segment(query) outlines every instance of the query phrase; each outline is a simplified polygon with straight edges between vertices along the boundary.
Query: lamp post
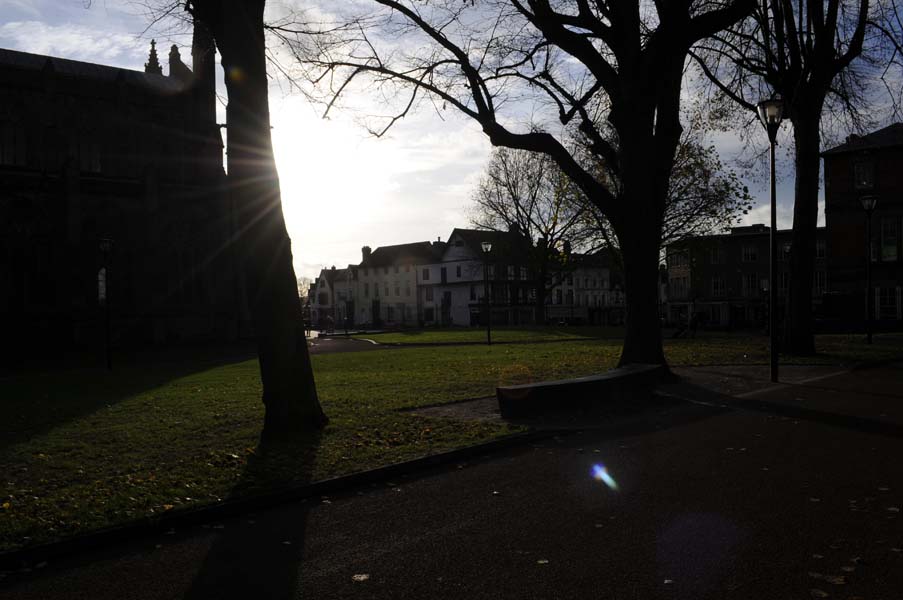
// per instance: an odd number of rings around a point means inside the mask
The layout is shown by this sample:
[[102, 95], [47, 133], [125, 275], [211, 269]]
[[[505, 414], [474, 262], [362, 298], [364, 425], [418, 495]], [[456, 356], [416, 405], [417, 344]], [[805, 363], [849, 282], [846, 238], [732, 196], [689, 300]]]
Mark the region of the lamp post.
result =
[[776, 275], [777, 271], [776, 234], [776, 189], [775, 156], [776, 136], [781, 123], [783, 108], [783, 103], [779, 96], [771, 99], [760, 102], [757, 106], [759, 117], [766, 129], [770, 144], [770, 209], [771, 217], [769, 243], [769, 316], [770, 356], [770, 373], [772, 382], [778, 382], [778, 361], [776, 315], [777, 297]]
[[877, 204], [878, 197], [875, 195], [865, 195], [860, 197], [861, 204], [866, 214], [866, 250], [865, 254], [866, 262], [866, 321], [867, 343], [872, 344], [872, 303], [871, 260], [871, 228], [872, 214]]
[[481, 243], [481, 248], [483, 253], [484, 291], [484, 299], [486, 322], [487, 345], [491, 345], [491, 309], [489, 295], [489, 277], [488, 273], [489, 267], [489, 255], [491, 251], [492, 244], [485, 241]]
[[102, 262], [102, 266], [98, 274], [98, 301], [104, 309], [105, 351], [106, 366], [108, 370], [112, 370], [111, 335], [110, 282], [111, 282], [110, 269], [111, 257], [113, 246], [113, 240], [108, 238], [102, 238], [99, 242], [99, 249], [101, 253]]

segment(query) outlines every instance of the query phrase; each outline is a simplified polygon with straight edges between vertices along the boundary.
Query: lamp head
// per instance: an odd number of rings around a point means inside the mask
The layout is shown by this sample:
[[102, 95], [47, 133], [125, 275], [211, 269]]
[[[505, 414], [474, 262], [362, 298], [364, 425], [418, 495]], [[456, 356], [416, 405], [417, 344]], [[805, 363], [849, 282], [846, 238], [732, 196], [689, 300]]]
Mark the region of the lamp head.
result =
[[778, 96], [773, 98], [759, 102], [757, 106], [758, 116], [768, 132], [769, 138], [772, 144], [775, 142], [777, 131], [781, 123], [783, 114], [783, 100]]
[[878, 199], [877, 195], [865, 195], [860, 197], [860, 201], [863, 208], [867, 213], [871, 213], [876, 207]]
[[491, 250], [492, 246], [491, 242], [485, 241], [481, 243], [481, 247], [483, 252], [488, 254]]

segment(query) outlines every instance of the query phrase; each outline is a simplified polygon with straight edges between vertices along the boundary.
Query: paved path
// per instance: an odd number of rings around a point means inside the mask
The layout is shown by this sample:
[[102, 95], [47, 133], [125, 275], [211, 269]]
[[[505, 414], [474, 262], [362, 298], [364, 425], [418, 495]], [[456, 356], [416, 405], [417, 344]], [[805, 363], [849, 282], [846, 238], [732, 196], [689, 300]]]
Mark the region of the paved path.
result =
[[[281, 598], [538, 598], [684, 598], [688, 599], [831, 598], [902, 598], [903, 592], [903, 438], [860, 430], [854, 420], [829, 425], [817, 420], [692, 404], [659, 409], [646, 417], [585, 431], [414, 478], [362, 489], [326, 501], [312, 500], [221, 523], [222, 528], [201, 528], [143, 540], [47, 566], [0, 592], [2, 598], [42, 599]], [[903, 397], [903, 371], [896, 365], [766, 391], [755, 397], [777, 405], [804, 397], [808, 409], [834, 408], [894, 423]], [[604, 465], [618, 489], [592, 477], [594, 465]], [[696, 388], [706, 399], [727, 397]], [[693, 391], [686, 382], [678, 392]]]

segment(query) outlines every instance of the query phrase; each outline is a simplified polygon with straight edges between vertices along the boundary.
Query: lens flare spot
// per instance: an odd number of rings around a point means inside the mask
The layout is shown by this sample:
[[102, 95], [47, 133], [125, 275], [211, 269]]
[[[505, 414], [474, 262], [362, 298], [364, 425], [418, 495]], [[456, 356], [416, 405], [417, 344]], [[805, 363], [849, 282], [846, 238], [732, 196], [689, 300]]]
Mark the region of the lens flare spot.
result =
[[613, 491], [619, 491], [618, 485], [614, 478], [609, 473], [606, 467], [599, 464], [597, 464], [592, 467], [593, 478], [603, 482]]
[[236, 83], [241, 83], [246, 79], [245, 74], [243, 70], [239, 67], [235, 66], [230, 68], [227, 74], [230, 79], [231, 80]]

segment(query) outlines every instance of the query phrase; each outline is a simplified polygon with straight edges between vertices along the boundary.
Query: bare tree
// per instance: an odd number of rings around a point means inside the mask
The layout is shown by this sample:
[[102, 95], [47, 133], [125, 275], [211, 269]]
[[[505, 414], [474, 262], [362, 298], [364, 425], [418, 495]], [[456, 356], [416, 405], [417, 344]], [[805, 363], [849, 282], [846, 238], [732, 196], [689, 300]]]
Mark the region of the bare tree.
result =
[[[571, 4], [541, 0], [485, 0], [481, 2], [393, 0], [374, 0], [372, 13], [342, 17], [332, 24], [292, 26], [284, 23], [277, 32], [307, 68], [308, 79], [319, 85], [329, 109], [360, 81], [367, 81], [388, 97], [404, 94], [397, 110], [372, 131], [380, 135], [427, 97], [440, 111], [448, 106], [478, 122], [493, 145], [547, 154], [561, 170], [609, 220], [618, 236], [624, 261], [628, 311], [627, 332], [620, 362], [665, 364], [657, 315], [657, 284], [660, 240], [669, 178], [681, 132], [680, 95], [687, 53], [693, 44], [729, 26], [753, 11], [754, 0], [682, 0], [647, 2], [639, 0], [577, 0]], [[589, 150], [616, 171], [621, 188], [617, 197], [569, 148], [560, 130], [568, 127], [578, 130]], [[609, 127], [619, 143], [614, 146], [601, 127]]]
[[572, 264], [569, 260], [570, 251], [591, 252], [598, 250], [601, 239], [592, 218], [591, 209], [581, 191], [561, 171], [548, 155], [520, 150], [501, 148], [494, 150], [483, 176], [473, 194], [474, 209], [471, 221], [478, 228], [499, 231], [517, 231], [527, 239], [527, 264], [536, 277], [535, 322], [544, 322], [547, 293], [560, 283]]
[[323, 426], [326, 421], [318, 400], [304, 329], [289, 240], [283, 216], [278, 175], [273, 154], [270, 127], [264, 21], [265, 0], [230, 2], [223, 0], [191, 0], [184, 5], [194, 20], [210, 32], [221, 55], [228, 97], [227, 114], [227, 177], [228, 191], [237, 214], [239, 248], [258, 348], [265, 411], [264, 438]]
[[888, 33], [902, 30], [888, 16], [870, 9], [870, 0], [762, 0], [748, 19], [697, 44], [690, 54], [719, 93], [754, 114], [757, 102], [777, 94], [783, 98], [786, 117], [792, 122], [795, 162], [795, 183], [789, 305], [786, 350], [798, 354], [814, 354], [812, 295], [815, 262], [821, 141], [824, 128], [842, 120], [847, 128], [861, 130], [868, 122], [866, 83], [879, 81], [886, 73], [891, 51], [876, 38], [867, 39], [870, 18], [882, 20]]

